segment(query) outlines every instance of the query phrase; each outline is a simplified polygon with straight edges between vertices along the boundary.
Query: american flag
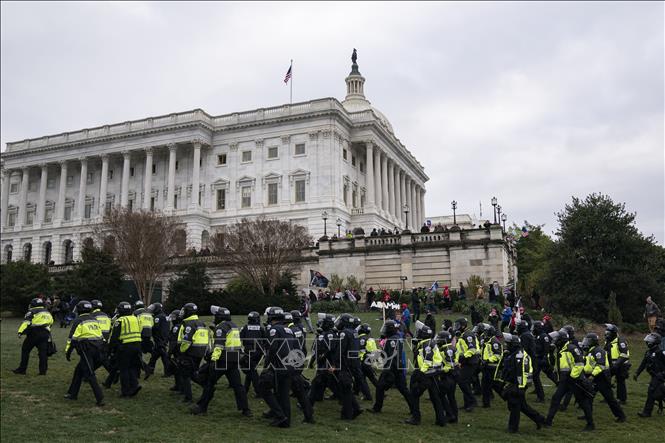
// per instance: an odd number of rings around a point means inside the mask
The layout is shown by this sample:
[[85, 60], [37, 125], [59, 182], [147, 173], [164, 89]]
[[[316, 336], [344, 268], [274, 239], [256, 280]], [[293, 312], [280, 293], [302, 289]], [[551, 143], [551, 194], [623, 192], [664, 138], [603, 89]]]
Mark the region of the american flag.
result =
[[292, 74], [292, 66], [290, 66], [286, 73], [284, 80], [284, 82], [286, 85], [291, 78]]

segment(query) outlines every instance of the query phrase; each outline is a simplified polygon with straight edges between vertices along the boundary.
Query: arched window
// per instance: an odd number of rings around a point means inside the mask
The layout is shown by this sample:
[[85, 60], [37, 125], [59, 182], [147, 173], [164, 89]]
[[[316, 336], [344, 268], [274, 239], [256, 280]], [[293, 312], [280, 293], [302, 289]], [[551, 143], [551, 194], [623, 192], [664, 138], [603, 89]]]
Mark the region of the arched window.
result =
[[205, 229], [202, 233], [201, 238], [201, 248], [202, 250], [208, 248], [210, 248], [210, 235], [208, 231], [206, 230]]
[[185, 255], [186, 251], [186, 233], [184, 229], [179, 229], [175, 231], [174, 239], [176, 255]]
[[7, 245], [5, 248], [6, 263], [10, 263], [12, 260], [13, 246], [11, 245]]
[[30, 243], [26, 243], [23, 248], [23, 260], [27, 262], [30, 262], [31, 260], [32, 248], [32, 244]]
[[90, 249], [94, 247], [94, 241], [91, 237], [87, 237], [83, 242], [83, 246], [84, 248], [88, 248]]
[[73, 262], [73, 253], [74, 245], [72, 241], [68, 239], [63, 242], [64, 254], [64, 262], [65, 264], [69, 264]]
[[43, 257], [43, 261], [45, 265], [49, 265], [51, 261], [52, 248], [52, 244], [50, 241], [46, 241], [43, 245], [43, 249], [44, 253]]

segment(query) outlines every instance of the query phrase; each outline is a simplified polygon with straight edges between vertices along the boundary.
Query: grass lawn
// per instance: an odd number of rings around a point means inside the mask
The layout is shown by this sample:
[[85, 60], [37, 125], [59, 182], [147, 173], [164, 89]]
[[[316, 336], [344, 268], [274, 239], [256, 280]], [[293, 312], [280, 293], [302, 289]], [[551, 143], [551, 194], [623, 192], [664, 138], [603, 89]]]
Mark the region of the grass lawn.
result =
[[[263, 401], [249, 396], [254, 418], [243, 418], [236, 409], [232, 391], [226, 388], [226, 378], [220, 379], [219, 388], [206, 416], [191, 416], [179, 397], [168, 390], [173, 380], [162, 378], [161, 363], [157, 366], [156, 376], [141, 382], [144, 390], [134, 399], [120, 399], [118, 384], [106, 392], [106, 407], [96, 409], [90, 387], [84, 383], [77, 402], [63, 399], [78, 357], [74, 352], [72, 362], [67, 362], [63, 352], [68, 331], [55, 327], [52, 332], [60, 351], [49, 360], [49, 370], [46, 377], [38, 377], [36, 349], [32, 354], [27, 376], [14, 375], [11, 371], [19, 362], [21, 341], [16, 337], [19, 319], [2, 319], [1, 324], [1, 370], [0, 375], [1, 425], [1, 442], [51, 441], [189, 441], [456, 441], [490, 442], [514, 440], [527, 441], [559, 441], [648, 442], [665, 441], [665, 417], [656, 415], [650, 419], [640, 419], [636, 414], [644, 404], [649, 376], [644, 372], [638, 382], [628, 381], [629, 399], [625, 409], [629, 421], [621, 426], [615, 424], [609, 408], [596, 397], [594, 412], [597, 431], [581, 434], [585, 422], [576, 419], [578, 412], [574, 407], [556, 416], [553, 428], [536, 431], [535, 424], [522, 415], [520, 434], [517, 438], [506, 433], [508, 413], [504, 402], [497, 398], [490, 409], [477, 408], [473, 413], [460, 412], [459, 423], [441, 428], [434, 425], [432, 408], [426, 393], [421, 399], [422, 425], [417, 427], [401, 423], [408, 417], [408, 410], [400, 394], [394, 389], [389, 392], [381, 415], [365, 413], [353, 422], [340, 421], [339, 417], [340, 407], [335, 401], [325, 401], [315, 405], [315, 425], [301, 424], [302, 414], [292, 403], [292, 427], [288, 429], [272, 429], [260, 415], [266, 408]], [[645, 348], [640, 336], [630, 337], [633, 372], [641, 360]], [[533, 407], [545, 414], [553, 388], [545, 376], [547, 404], [534, 404], [535, 395], [527, 396]], [[381, 324], [376, 314], [361, 314], [363, 320], [371, 324], [376, 338]], [[245, 317], [235, 317], [238, 326], [245, 324]], [[194, 396], [198, 396], [202, 389], [194, 385]], [[360, 402], [364, 409], [371, 407], [370, 402]], [[98, 378], [105, 377], [105, 371], [100, 367]], [[305, 375], [311, 379], [314, 371], [308, 370]], [[462, 396], [458, 389], [457, 395], [460, 405]], [[436, 320], [439, 325], [443, 318], [439, 315]]]

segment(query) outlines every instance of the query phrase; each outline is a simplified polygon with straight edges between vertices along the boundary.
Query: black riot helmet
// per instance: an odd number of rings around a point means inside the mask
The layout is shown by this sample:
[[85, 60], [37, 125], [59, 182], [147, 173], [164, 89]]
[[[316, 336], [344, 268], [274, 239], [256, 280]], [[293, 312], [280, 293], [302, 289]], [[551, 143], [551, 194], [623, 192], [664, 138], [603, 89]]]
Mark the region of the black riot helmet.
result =
[[659, 346], [662, 340], [662, 338], [660, 334], [656, 333], [649, 333], [644, 339], [645, 343], [646, 343], [648, 348], [651, 349]]
[[293, 320], [293, 317], [291, 313], [289, 312], [285, 312], [284, 315], [284, 322], [287, 324], [291, 324]]
[[369, 324], [365, 323], [362, 324], [357, 328], [358, 334], [362, 334], [369, 335], [371, 334], [371, 328]]
[[393, 320], [387, 320], [382, 327], [380, 333], [381, 337], [383, 337], [387, 338], [392, 336], [396, 334], [398, 330], [397, 323]]
[[281, 307], [273, 306], [272, 307], [268, 307], [265, 312], [265, 314], [267, 317], [268, 324], [274, 321], [282, 321], [285, 319], [285, 315], [284, 311]]
[[581, 346], [583, 349], [588, 350], [594, 347], [598, 346], [599, 340], [598, 335], [594, 333], [588, 333], [582, 341]]
[[44, 301], [40, 298], [34, 298], [30, 301], [30, 305], [29, 303], [30, 308], [44, 307], [45, 306]]
[[605, 338], [607, 341], [611, 341], [617, 338], [619, 330], [617, 326], [613, 324], [605, 324], [606, 329], [604, 334]]
[[570, 341], [574, 341], [575, 339], [575, 335], [574, 337], [575, 331], [575, 330], [573, 326], [571, 325], [564, 325], [561, 330], [565, 330], [565, 331], [567, 334], [567, 339]]
[[557, 345], [562, 344], [569, 341], [570, 338], [566, 329], [562, 328], [558, 331], [558, 333], [556, 341], [555, 341]]
[[345, 313], [343, 314], [342, 314], [336, 319], [335, 324], [335, 328], [340, 331], [352, 327], [353, 321], [353, 317], [351, 314]]
[[132, 305], [128, 302], [123, 301], [119, 303], [116, 309], [116, 311], [119, 316], [123, 316], [130, 315], [132, 312]]
[[333, 316], [325, 313], [319, 312], [317, 315], [317, 326], [323, 331], [331, 331], [334, 327], [335, 321]]
[[140, 309], [145, 307], [145, 306], [143, 302], [144, 301], [138, 300], [134, 302], [133, 307], [134, 310]]
[[248, 324], [253, 325], [259, 325], [261, 320], [261, 316], [257, 311], [253, 311], [248, 314], [247, 318], [248, 320]]
[[74, 310], [75, 313], [79, 315], [89, 313], [92, 311], [93, 308], [92, 303], [86, 300], [81, 300], [76, 306]]
[[212, 315], [214, 316], [214, 320], [216, 324], [225, 321], [231, 321], [231, 313], [227, 308], [214, 305], [212, 305], [210, 309]]
[[452, 335], [446, 330], [441, 330], [437, 335], [435, 341], [436, 339], [436, 344], [439, 345], [450, 344], [452, 339]]
[[91, 303], [94, 311], [95, 310], [100, 309], [100, 311], [103, 307], [102, 301], [95, 299], [91, 301]]
[[355, 315], [352, 320], [352, 327], [356, 329], [358, 329], [362, 323], [361, 319], [359, 317], [355, 317]]
[[453, 326], [453, 331], [455, 334], [457, 336], [461, 335], [466, 329], [468, 325], [468, 322], [466, 318], [460, 318], [455, 321], [455, 322]]
[[532, 327], [532, 331], [534, 335], [540, 335], [543, 331], [543, 325], [542, 321], [537, 320], [533, 322]]
[[154, 303], [150, 304], [146, 310], [148, 313], [155, 314], [159, 314], [163, 312], [163, 306], [162, 304], [157, 302], [158, 303]]
[[172, 322], [176, 323], [179, 322], [180, 318], [180, 314], [181, 310], [179, 309], [175, 309], [169, 314], [168, 319], [169, 320]]
[[521, 319], [516, 322], [516, 332], [521, 335], [522, 334], [529, 331], [529, 323]]
[[520, 348], [521, 344], [520, 340], [518, 335], [516, 334], [503, 333], [503, 340], [504, 342], [507, 346], [509, 351], [514, 351]]
[[665, 318], [657, 318], [655, 326], [655, 330], [659, 335], [664, 336], [665, 336]]
[[292, 317], [293, 321], [293, 323], [297, 325], [300, 324], [301, 324], [302, 315], [300, 311], [298, 310], [292, 310], [290, 313]]
[[433, 337], [433, 333], [432, 329], [419, 320], [417, 321], [416, 322], [416, 339], [421, 340], [431, 339]]
[[496, 336], [497, 334], [497, 332], [493, 325], [486, 324], [486, 326], [484, 329], [484, 333], [486, 338], [489, 339]]
[[473, 327], [472, 331], [475, 335], [479, 337], [483, 335], [485, 331], [486, 326], [490, 326], [489, 325], [482, 323], [478, 323]]
[[184, 319], [189, 318], [189, 317], [198, 313], [198, 306], [194, 303], [187, 303], [183, 306], [182, 311], [183, 317]]

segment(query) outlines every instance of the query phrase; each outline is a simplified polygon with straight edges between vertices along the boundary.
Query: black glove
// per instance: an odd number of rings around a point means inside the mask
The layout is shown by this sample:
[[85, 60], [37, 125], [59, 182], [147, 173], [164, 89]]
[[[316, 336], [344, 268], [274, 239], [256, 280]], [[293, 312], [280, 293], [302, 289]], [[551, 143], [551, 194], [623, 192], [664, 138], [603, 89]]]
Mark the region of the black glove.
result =
[[66, 355], [66, 359], [67, 361], [71, 361], [71, 350], [67, 352]]

